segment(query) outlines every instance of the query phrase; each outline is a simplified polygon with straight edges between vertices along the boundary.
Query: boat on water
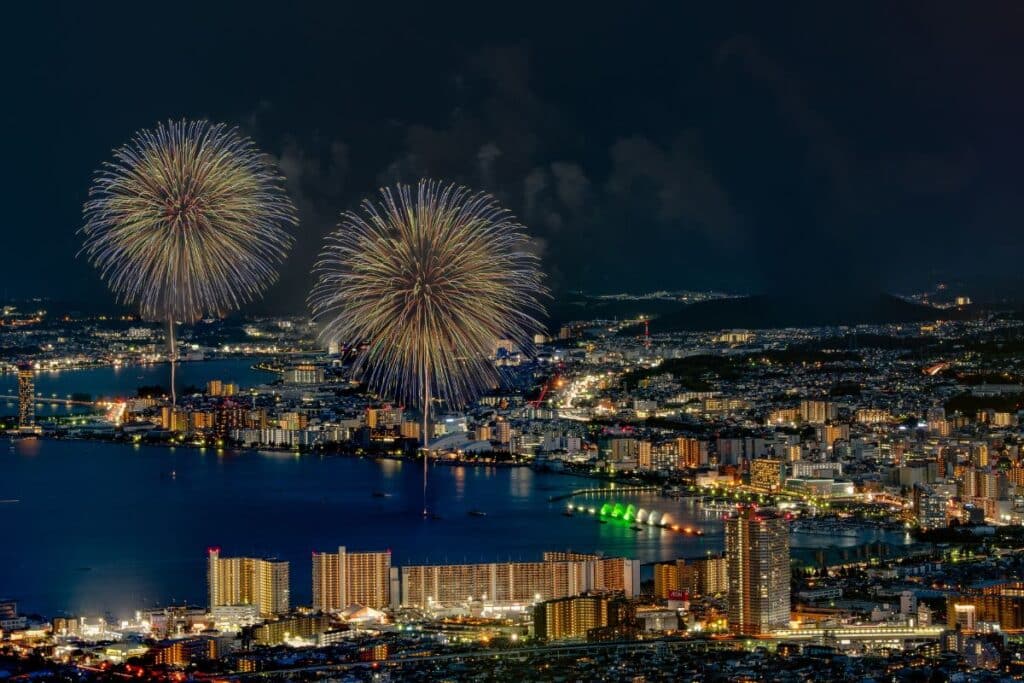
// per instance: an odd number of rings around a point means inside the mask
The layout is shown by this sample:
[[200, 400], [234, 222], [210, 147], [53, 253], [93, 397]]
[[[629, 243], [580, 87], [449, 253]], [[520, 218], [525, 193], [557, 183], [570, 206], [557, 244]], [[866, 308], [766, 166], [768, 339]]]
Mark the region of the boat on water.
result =
[[380, 491], [372, 491], [372, 497], [379, 498], [386, 498], [391, 497], [391, 493]]
[[479, 510], [470, 510], [468, 514], [471, 516], [481, 517], [485, 517], [487, 514], [486, 512]]

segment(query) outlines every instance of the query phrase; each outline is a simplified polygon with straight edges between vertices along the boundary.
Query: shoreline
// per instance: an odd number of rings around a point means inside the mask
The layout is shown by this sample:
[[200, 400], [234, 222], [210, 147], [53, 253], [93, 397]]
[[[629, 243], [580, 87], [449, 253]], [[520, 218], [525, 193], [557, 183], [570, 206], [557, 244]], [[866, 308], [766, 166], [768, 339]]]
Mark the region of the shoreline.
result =
[[[35, 370], [36, 374], [54, 374], [111, 368], [152, 367], [170, 364], [168, 359], [150, 361], [133, 361], [116, 363], [107, 361], [102, 361], [66, 367], [43, 367]], [[252, 353], [224, 354], [198, 359], [180, 358], [176, 361], [179, 365], [232, 360], [241, 360], [251, 358], [262, 358], [301, 353], [297, 352]], [[11, 370], [12, 365], [5, 362], [0, 368], [0, 376], [17, 374], [16, 370]], [[260, 367], [256, 364], [249, 367], [251, 369], [274, 374], [276, 371]]]
[[[365, 453], [361, 454], [333, 450], [327, 451], [299, 450], [269, 446], [249, 447], [235, 447], [201, 446], [190, 443], [149, 442], [101, 438], [35, 435], [23, 435], [8, 433], [9, 439], [12, 444], [18, 441], [79, 442], [131, 447], [145, 447], [163, 449], [187, 449], [197, 451], [215, 451], [234, 454], [254, 453], [259, 454], [329, 457], [337, 457], [380, 461], [384, 460], [401, 462], [420, 463], [420, 459], [382, 454]], [[454, 460], [432, 457], [431, 465], [446, 467], [469, 466], [501, 468], [529, 468], [534, 469], [531, 463], [521, 462], [484, 462], [469, 460]], [[582, 474], [545, 470], [546, 474], [562, 474], [590, 478]]]

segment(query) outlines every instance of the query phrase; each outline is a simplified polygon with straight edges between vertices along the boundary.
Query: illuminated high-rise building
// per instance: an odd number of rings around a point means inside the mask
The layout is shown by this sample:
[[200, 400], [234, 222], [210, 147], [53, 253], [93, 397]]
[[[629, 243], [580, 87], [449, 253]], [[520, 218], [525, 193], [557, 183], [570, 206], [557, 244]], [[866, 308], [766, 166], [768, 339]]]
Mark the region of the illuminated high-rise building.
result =
[[800, 407], [801, 418], [806, 422], [813, 424], [822, 424], [832, 417], [833, 409], [829, 402], [821, 400], [802, 400]]
[[756, 635], [788, 626], [790, 617], [790, 553], [787, 521], [774, 513], [758, 510], [752, 506], [743, 506], [725, 522], [726, 559], [728, 582], [728, 621], [730, 630], [736, 634]]
[[669, 598], [674, 593], [685, 593], [691, 595], [714, 595], [727, 592], [728, 583], [726, 557], [718, 555], [710, 555], [706, 558], [688, 559], [679, 559], [674, 562], [658, 563], [654, 567], [655, 596], [664, 599]]
[[534, 624], [535, 634], [538, 639], [551, 641], [553, 640], [585, 638], [590, 630], [609, 625], [609, 597], [605, 595], [587, 595], [562, 598], [546, 601], [534, 607]]
[[190, 415], [192, 430], [203, 431], [208, 430], [213, 428], [215, 423], [215, 414], [211, 411], [197, 410], [199, 411], [193, 411]]
[[972, 465], [977, 468], [984, 468], [989, 466], [989, 452], [988, 445], [983, 442], [972, 443], [970, 455]]
[[30, 427], [34, 425], [34, 374], [32, 366], [27, 364], [23, 364], [18, 367], [19, 427]]
[[170, 406], [163, 406], [161, 409], [161, 423], [164, 429], [173, 432], [183, 432], [188, 430], [189, 424], [189, 415], [185, 410]]
[[508, 445], [511, 443], [512, 433], [511, 425], [507, 420], [501, 419], [496, 422], [497, 441], [503, 445]]
[[685, 437], [680, 437], [676, 439], [676, 453], [677, 457], [676, 466], [677, 469], [697, 468], [707, 465], [708, 461], [708, 453], [707, 442], [693, 438]]
[[390, 579], [391, 551], [371, 552], [348, 552], [343, 545], [336, 553], [314, 553], [312, 563], [313, 609], [324, 611], [340, 611], [354, 603], [375, 609], [387, 608], [390, 603]]
[[637, 458], [638, 468], [642, 470], [648, 470], [652, 468], [653, 464], [653, 459], [652, 455], [653, 451], [652, 446], [652, 442], [647, 440], [641, 440], [637, 442]]
[[629, 598], [639, 593], [639, 561], [622, 558], [609, 558], [573, 553], [546, 553], [543, 562], [511, 562], [474, 564], [403, 566], [401, 570], [401, 606], [418, 608], [452, 606], [472, 601], [480, 601], [504, 605], [524, 605], [539, 601], [578, 595], [590, 591], [622, 592]]
[[673, 593], [680, 591], [679, 566], [679, 562], [663, 562], [655, 564], [653, 568], [654, 588], [654, 596], [660, 599], [667, 599], [671, 597]]
[[229, 398], [225, 398], [217, 407], [214, 413], [214, 422], [213, 427], [218, 438], [222, 439], [226, 439], [231, 433], [244, 427], [246, 419], [246, 409], [240, 404]]
[[411, 420], [403, 420], [400, 427], [400, 435], [405, 438], [418, 439], [420, 438], [420, 426], [419, 422]]
[[627, 438], [614, 438], [609, 441], [609, 461], [615, 463], [636, 463], [638, 452], [637, 439]]
[[210, 548], [208, 558], [208, 586], [210, 607], [241, 605], [256, 605], [260, 616], [267, 617], [287, 613], [290, 607], [289, 576], [289, 563], [285, 561], [244, 557], [220, 558], [220, 548]]
[[393, 407], [389, 404], [378, 407], [371, 407], [367, 409], [366, 418], [366, 426], [372, 429], [387, 429], [397, 427], [402, 424], [403, 413], [402, 409], [398, 406]]
[[845, 424], [834, 425], [829, 424], [820, 426], [818, 430], [821, 440], [827, 450], [831, 450], [834, 446], [835, 442], [842, 439], [849, 440], [849, 425]]
[[760, 458], [751, 461], [750, 478], [750, 486], [755, 489], [767, 492], [777, 492], [781, 490], [785, 473], [785, 466], [781, 460]]

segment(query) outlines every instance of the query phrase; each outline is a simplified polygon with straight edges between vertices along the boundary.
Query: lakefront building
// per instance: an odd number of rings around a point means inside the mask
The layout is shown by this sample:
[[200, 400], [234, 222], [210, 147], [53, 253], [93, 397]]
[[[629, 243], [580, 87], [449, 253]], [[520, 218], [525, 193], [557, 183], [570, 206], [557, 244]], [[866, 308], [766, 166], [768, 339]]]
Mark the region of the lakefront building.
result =
[[622, 558], [613, 558], [571, 553], [547, 553], [543, 561], [405, 566], [401, 567], [401, 606], [425, 608], [455, 606], [474, 601], [507, 607], [524, 606], [542, 601], [574, 596], [593, 591], [616, 592], [631, 598], [640, 592], [639, 561]]
[[391, 551], [351, 552], [341, 545], [335, 553], [313, 553], [312, 568], [313, 608], [319, 611], [341, 611], [354, 604], [375, 609], [387, 608], [390, 602]]
[[728, 583], [728, 626], [733, 633], [748, 635], [763, 634], [789, 625], [790, 613], [790, 555], [788, 527], [785, 519], [772, 512], [761, 511], [752, 506], [744, 506], [725, 521], [726, 560]]
[[255, 605], [261, 618], [287, 613], [290, 608], [289, 579], [289, 563], [285, 561], [244, 557], [220, 558], [220, 548], [211, 548], [208, 552], [208, 591], [210, 608], [225, 606]]

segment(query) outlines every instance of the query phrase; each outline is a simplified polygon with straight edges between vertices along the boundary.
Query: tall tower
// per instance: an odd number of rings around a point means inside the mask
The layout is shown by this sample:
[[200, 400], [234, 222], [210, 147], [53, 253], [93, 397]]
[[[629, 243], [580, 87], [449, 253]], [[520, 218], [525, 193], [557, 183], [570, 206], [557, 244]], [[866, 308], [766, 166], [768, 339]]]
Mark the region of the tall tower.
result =
[[769, 632], [774, 629], [788, 627], [790, 616], [790, 553], [787, 521], [774, 513], [758, 510], [751, 505], [741, 508], [725, 522], [725, 534], [728, 588], [728, 620], [730, 631], [737, 634], [755, 635]]
[[208, 562], [207, 575], [208, 581], [208, 603], [211, 608], [217, 606], [229, 604], [229, 599], [226, 594], [225, 578], [221, 570], [220, 553], [220, 547], [212, 547], [208, 549]]
[[34, 373], [31, 365], [25, 364], [20, 364], [18, 368], [19, 427], [30, 427], [34, 425]]

